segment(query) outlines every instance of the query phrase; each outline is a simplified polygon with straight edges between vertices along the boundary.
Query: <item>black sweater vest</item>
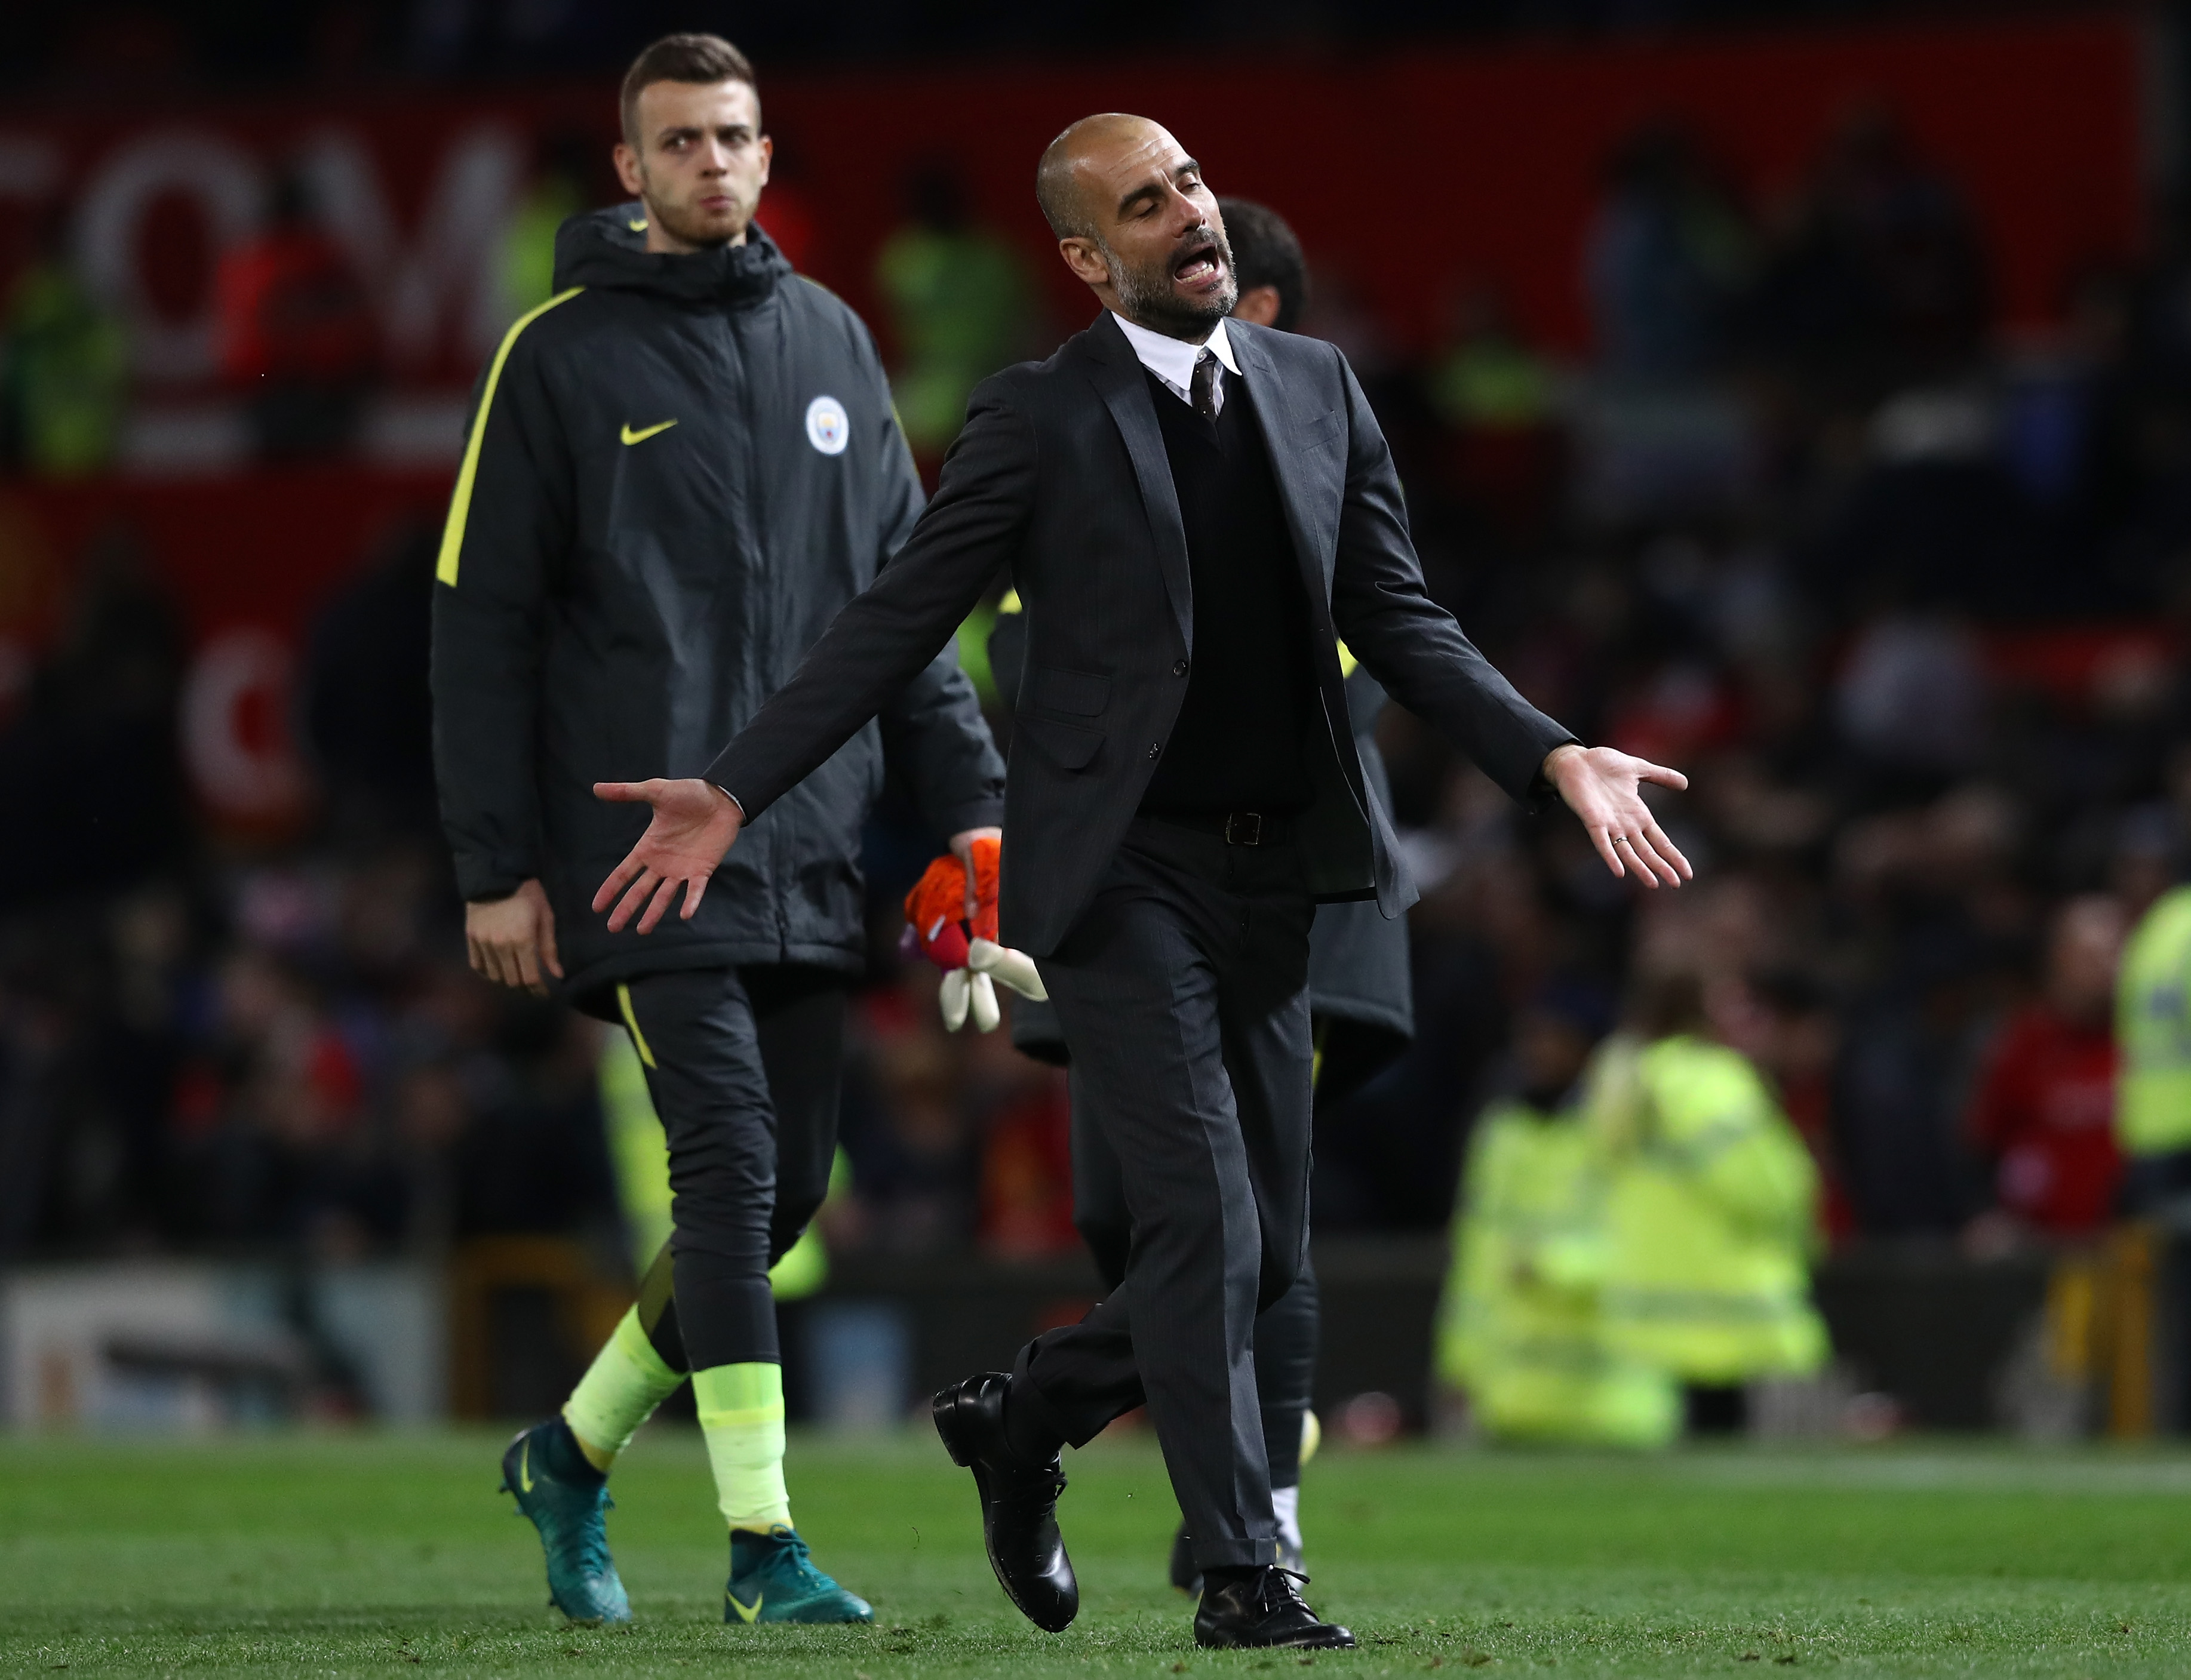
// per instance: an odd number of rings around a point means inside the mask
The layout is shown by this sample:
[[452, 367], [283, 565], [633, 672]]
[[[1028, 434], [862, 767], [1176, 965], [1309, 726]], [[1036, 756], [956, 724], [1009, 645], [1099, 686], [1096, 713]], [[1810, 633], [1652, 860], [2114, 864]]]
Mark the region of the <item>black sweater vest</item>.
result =
[[1192, 579], [1193, 648], [1183, 707], [1141, 806], [1152, 814], [1206, 814], [1238, 810], [1283, 815], [1306, 809], [1312, 796], [1303, 752], [1306, 728], [1317, 704], [1311, 661], [1306, 597], [1270, 460], [1242, 377], [1226, 373], [1222, 410], [1213, 423], [1147, 373], [1183, 521]]

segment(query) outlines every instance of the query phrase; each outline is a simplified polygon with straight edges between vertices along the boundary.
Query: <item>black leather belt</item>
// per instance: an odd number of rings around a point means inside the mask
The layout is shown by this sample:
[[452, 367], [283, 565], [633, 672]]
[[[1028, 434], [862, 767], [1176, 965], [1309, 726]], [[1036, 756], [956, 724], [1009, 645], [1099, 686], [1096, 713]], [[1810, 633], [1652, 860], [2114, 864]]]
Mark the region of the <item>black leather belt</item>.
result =
[[1293, 820], [1290, 816], [1272, 815], [1249, 811], [1223, 813], [1149, 812], [1142, 814], [1150, 820], [1220, 838], [1227, 844], [1249, 847], [1287, 843], [1293, 837]]

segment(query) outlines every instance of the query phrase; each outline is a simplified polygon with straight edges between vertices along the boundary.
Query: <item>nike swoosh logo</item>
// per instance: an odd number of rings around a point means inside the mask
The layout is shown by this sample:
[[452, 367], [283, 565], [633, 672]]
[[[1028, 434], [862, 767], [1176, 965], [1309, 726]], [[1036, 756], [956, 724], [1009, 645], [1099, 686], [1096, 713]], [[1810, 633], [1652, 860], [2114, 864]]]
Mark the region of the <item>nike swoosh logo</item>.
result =
[[755, 1622], [765, 1602], [765, 1595], [758, 1595], [750, 1609], [726, 1591], [726, 1597], [728, 1603], [745, 1623], [751, 1624]]
[[620, 434], [622, 442], [627, 446], [635, 445], [669, 429], [677, 424], [678, 421], [673, 418], [635, 431], [628, 423], [623, 424]]
[[534, 1484], [529, 1474], [529, 1439], [521, 1449], [520, 1482], [521, 1489], [523, 1492], [529, 1493], [533, 1490]]

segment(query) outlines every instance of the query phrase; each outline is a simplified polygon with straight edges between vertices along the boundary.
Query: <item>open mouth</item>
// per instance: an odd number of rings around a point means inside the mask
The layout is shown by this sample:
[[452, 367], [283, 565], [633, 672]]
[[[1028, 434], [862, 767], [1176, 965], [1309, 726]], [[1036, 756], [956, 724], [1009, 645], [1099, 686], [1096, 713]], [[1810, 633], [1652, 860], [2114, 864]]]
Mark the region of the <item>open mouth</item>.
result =
[[1215, 239], [1206, 237], [1190, 248], [1175, 261], [1172, 272], [1175, 282], [1189, 287], [1201, 287], [1221, 280], [1224, 266]]

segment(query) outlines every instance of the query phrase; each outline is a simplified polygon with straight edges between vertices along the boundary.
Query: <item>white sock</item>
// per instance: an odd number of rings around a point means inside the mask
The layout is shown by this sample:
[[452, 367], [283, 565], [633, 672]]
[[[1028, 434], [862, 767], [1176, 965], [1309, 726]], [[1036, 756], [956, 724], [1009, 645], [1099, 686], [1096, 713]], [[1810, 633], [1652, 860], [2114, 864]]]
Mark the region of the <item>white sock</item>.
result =
[[1272, 1489], [1272, 1499], [1280, 1535], [1289, 1547], [1298, 1552], [1304, 1549], [1299, 1522], [1300, 1488], [1297, 1484], [1293, 1486]]

